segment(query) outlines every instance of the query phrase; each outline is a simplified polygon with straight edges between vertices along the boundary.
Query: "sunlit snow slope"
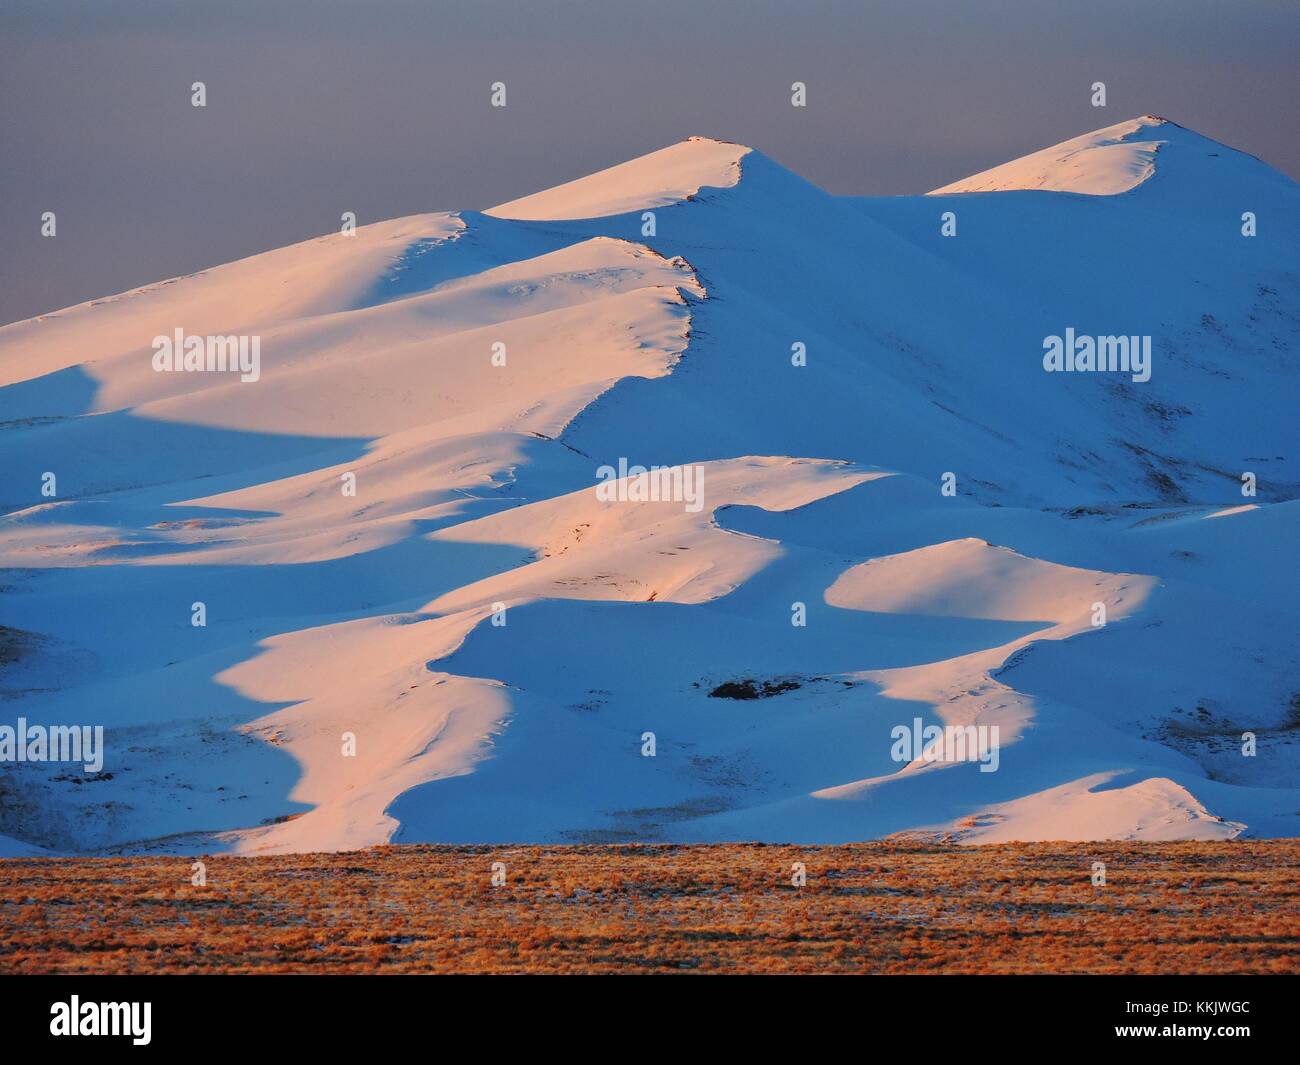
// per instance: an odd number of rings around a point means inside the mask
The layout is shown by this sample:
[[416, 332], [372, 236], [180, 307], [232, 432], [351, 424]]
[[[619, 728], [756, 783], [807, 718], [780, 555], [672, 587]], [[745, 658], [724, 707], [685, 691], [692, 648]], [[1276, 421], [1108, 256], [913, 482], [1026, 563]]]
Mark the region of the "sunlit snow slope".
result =
[[[105, 772], [40, 761], [0, 764], [0, 853], [342, 849], [390, 841], [847, 841], [906, 831], [966, 841], [1295, 835], [1300, 829], [1300, 466], [1295, 408], [1300, 375], [1300, 187], [1261, 162], [1164, 120], [1138, 118], [917, 197], [835, 198], [743, 146], [698, 138], [488, 211], [414, 216], [330, 236], [0, 328], [0, 724], [103, 724]], [[261, 375], [154, 371], [152, 338], [175, 332], [259, 337]], [[1151, 374], [1044, 372], [1044, 339], [1065, 333], [1151, 337]], [[898, 755], [892, 730], [921, 724], [998, 727], [998, 767]], [[599, 466], [689, 467], [702, 494], [692, 503], [598, 495]]]

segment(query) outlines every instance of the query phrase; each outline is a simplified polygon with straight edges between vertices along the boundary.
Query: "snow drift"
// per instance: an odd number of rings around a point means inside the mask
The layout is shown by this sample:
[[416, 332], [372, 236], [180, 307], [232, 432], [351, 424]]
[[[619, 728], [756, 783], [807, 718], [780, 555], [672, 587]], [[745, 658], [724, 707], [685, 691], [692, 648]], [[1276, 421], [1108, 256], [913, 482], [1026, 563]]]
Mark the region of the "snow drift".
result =
[[[483, 213], [432, 214], [361, 227], [0, 329], [0, 669], [5, 723], [104, 725], [105, 772], [34, 760], [0, 765], [0, 851], [324, 851], [394, 841], [851, 840], [907, 831], [966, 840], [1293, 836], [1300, 807], [1296, 429], [1300, 188], [1262, 163], [1161, 119], [1124, 122], [917, 197], [832, 197], [752, 149], [699, 137]], [[260, 376], [154, 371], [151, 344], [174, 332], [260, 338]], [[1045, 373], [1044, 338], [1151, 337], [1152, 379], [1105, 372]], [[890, 734], [911, 725], [998, 728], [999, 767], [895, 757]], [[691, 467], [705, 505], [639, 495], [623, 472], [616, 499], [597, 495], [602, 468]]]

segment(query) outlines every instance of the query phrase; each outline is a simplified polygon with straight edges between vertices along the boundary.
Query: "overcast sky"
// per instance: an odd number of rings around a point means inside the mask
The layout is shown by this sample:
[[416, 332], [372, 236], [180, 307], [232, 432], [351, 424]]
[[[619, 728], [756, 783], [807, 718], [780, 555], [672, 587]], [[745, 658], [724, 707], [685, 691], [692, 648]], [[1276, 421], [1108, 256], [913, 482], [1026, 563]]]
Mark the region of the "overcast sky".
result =
[[[836, 194], [918, 193], [1077, 134], [1144, 113], [1161, 114], [1300, 176], [1296, 108], [1300, 95], [1300, 5], [1293, 0], [907, 0], [818, 3], [807, 0], [570, 0], [465, 0], [234, 0], [202, 4], [177, 0], [5, 0], [0, 15], [0, 322], [8, 322], [336, 230], [343, 210], [355, 211], [361, 223], [429, 210], [480, 209], [602, 168], [697, 133], [744, 142]], [[499, 79], [508, 85], [508, 108], [489, 107], [489, 85]], [[790, 83], [807, 82], [808, 108], [790, 107]], [[57, 212], [57, 238], [39, 236], [43, 211]], [[1107, 83], [1108, 107], [1089, 105], [1093, 81]], [[190, 85], [207, 83], [207, 108], [191, 107]]]

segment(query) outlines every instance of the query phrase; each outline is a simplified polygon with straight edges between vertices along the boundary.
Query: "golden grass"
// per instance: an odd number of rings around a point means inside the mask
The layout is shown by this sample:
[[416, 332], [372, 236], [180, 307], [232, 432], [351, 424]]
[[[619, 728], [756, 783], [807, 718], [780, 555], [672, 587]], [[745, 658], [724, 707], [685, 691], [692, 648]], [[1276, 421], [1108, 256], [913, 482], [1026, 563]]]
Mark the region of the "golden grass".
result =
[[[0, 972], [51, 973], [192, 972], [937, 972], [1150, 973], [1293, 972], [1300, 968], [1300, 840], [1238, 842], [1013, 844], [973, 848], [895, 841], [828, 847], [742, 845], [515, 847], [394, 846], [343, 854], [205, 858], [207, 886], [191, 886], [191, 857], [0, 860]], [[1092, 885], [1092, 862], [1106, 862], [1106, 886]], [[492, 862], [506, 864], [505, 886], [491, 886]], [[794, 862], [806, 864], [807, 886], [790, 884]]]

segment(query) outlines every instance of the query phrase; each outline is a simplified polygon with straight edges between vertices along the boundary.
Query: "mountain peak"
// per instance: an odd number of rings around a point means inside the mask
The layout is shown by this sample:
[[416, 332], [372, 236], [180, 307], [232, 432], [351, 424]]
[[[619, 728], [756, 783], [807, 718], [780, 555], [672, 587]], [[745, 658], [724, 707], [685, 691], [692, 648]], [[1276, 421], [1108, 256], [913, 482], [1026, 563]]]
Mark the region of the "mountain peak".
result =
[[1167, 119], [1150, 115], [1143, 115], [1070, 139], [933, 190], [930, 195], [995, 191], [1036, 190], [1097, 195], [1113, 195], [1129, 191], [1148, 179], [1155, 171], [1155, 156], [1162, 142], [1138, 135], [1170, 123]]
[[752, 150], [746, 146], [701, 136], [692, 136], [683, 141], [561, 185], [493, 207], [484, 213], [495, 217], [522, 220], [564, 220], [603, 217], [656, 208], [690, 200], [704, 187], [732, 187], [740, 181], [740, 159]]

